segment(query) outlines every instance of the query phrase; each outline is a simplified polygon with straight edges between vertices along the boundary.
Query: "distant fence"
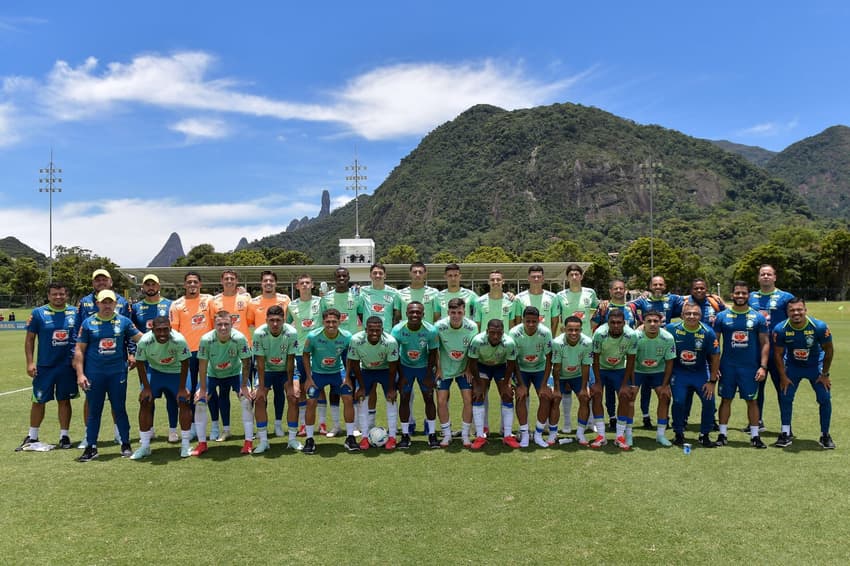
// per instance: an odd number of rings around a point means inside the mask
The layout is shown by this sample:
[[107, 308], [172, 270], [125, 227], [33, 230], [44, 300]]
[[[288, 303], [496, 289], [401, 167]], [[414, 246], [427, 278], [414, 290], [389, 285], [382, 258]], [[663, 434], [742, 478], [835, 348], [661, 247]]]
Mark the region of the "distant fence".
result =
[[26, 321], [19, 322], [15, 321], [15, 322], [2, 321], [0, 324], [0, 331], [13, 330], [26, 330]]
[[32, 308], [35, 302], [33, 297], [29, 295], [0, 295], [0, 309]]

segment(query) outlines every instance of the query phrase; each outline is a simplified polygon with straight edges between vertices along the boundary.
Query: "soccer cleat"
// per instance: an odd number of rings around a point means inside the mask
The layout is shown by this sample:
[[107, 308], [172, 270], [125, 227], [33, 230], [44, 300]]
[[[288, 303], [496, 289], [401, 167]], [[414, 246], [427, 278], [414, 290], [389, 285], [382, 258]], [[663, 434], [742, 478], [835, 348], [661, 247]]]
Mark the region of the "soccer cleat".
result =
[[367, 450], [370, 448], [370, 444], [368, 439], [365, 435], [361, 440], [359, 444], [359, 449], [362, 451]]
[[220, 429], [218, 424], [217, 422], [211, 426], [211, 432], [209, 436], [210, 439], [217, 439], [220, 435]]
[[121, 448], [121, 453], [122, 457], [125, 457], [130, 458], [133, 454], [130, 443], [122, 443]]
[[191, 456], [192, 455], [192, 451], [189, 446], [181, 446], [180, 457], [183, 458], [187, 458]]
[[471, 443], [470, 448], [473, 450], [479, 450], [485, 446], [487, 442], [487, 437], [476, 437], [476, 439]]
[[630, 429], [626, 429], [625, 434], [625, 438], [626, 442], [630, 448], [633, 446], [634, 442], [633, 435], [633, 431]]
[[676, 432], [672, 444], [676, 446], [683, 446], [685, 443], [685, 438], [683, 433], [680, 433]]
[[762, 440], [760, 436], [756, 436], [751, 438], [751, 446], [758, 449], [766, 449], [767, 447]]
[[521, 435], [519, 443], [520, 447], [521, 448], [525, 448], [529, 447], [529, 435], [530, 434], [526, 433]]
[[709, 448], [713, 448], [717, 446], [714, 441], [712, 441], [709, 434], [700, 434], [698, 438], [698, 442], [702, 447]]
[[319, 427], [319, 431], [318, 432], [319, 434], [324, 436], [328, 436], [328, 430], [326, 424], [327, 423], [321, 423]]
[[314, 438], [311, 437], [306, 439], [304, 446], [302, 450], [302, 453], [309, 455], [315, 454], [316, 450], [315, 442]]
[[607, 444], [607, 438], [603, 435], [599, 435], [590, 443], [590, 447], [594, 449], [598, 449]]
[[534, 434], [534, 441], [536, 445], [542, 448], [547, 448], [551, 445], [545, 440], [541, 434]]
[[170, 431], [167, 440], [168, 443], [176, 443], [180, 441], [180, 437], [178, 433], [176, 431], [172, 431], [171, 433]]
[[792, 440], [788, 434], [783, 432], [779, 436], [773, 445], [774, 447], [784, 448], [789, 446], [792, 444]]
[[355, 452], [360, 450], [358, 443], [353, 434], [346, 437], [344, 443], [344, 447], [350, 452]]
[[299, 451], [303, 450], [303, 445], [297, 440], [293, 439], [288, 441], [287, 446], [290, 449], [294, 450]]
[[439, 445], [440, 448], [446, 448], [450, 445], [452, 438], [451, 434], [447, 436], [445, 436], [440, 440]]
[[220, 435], [216, 438], [216, 442], [222, 442], [226, 441], [230, 438], [231, 434], [227, 431], [222, 431]]
[[358, 429], [355, 429], [352, 434], [354, 435], [352, 436], [358, 437], [362, 436], [362, 432]]
[[520, 444], [515, 437], [511, 435], [512, 436], [507, 436], [503, 437], [502, 441], [503, 445], [507, 446], [510, 448], [515, 449], [520, 448]]
[[646, 416], [644, 417], [643, 418], [643, 429], [648, 430], [653, 430], [654, 428], [651, 418], [652, 417]]
[[245, 439], [243, 443], [243, 447], [241, 448], [240, 453], [244, 455], [251, 454], [253, 451], [253, 440], [249, 440]]
[[828, 434], [823, 434], [820, 438], [818, 442], [821, 447], [825, 449], [835, 449], [835, 445], [830, 435]]
[[410, 435], [408, 434], [402, 434], [401, 440], [398, 443], [398, 448], [401, 449], [409, 449], [411, 446], [411, 442]]
[[336, 426], [334, 426], [334, 427], [325, 433], [326, 437], [331, 438], [338, 436], [341, 432], [341, 431], [340, 427]]
[[715, 419], [713, 423], [712, 431], [715, 432], [719, 432], [720, 429], [719, 424], [716, 419]]
[[208, 447], [207, 442], [199, 442], [196, 447], [196, 448], [191, 451], [191, 456], [200, 456], [208, 451]]
[[673, 446], [672, 445], [671, 441], [663, 435], [657, 435], [656, 438], [656, 442], [662, 446], [667, 447]]
[[278, 425], [276, 424], [274, 428], [274, 435], [278, 437], [284, 436], [284, 431], [282, 427], [282, 425]]
[[299, 426], [296, 436], [299, 437], [306, 437], [306, 426], [302, 424], [302, 425]]
[[98, 452], [96, 446], [87, 446], [81, 456], [76, 459], [80, 462], [88, 462], [98, 458]]
[[261, 454], [269, 450], [270, 446], [268, 442], [269, 441], [260, 441], [258, 445], [253, 449], [253, 454]]
[[72, 448], [72, 444], [69, 437], [67, 436], [62, 436], [60, 439], [58, 446], [61, 449], [70, 449]]
[[615, 446], [622, 449], [622, 450], [626, 451], [630, 450], [630, 447], [627, 442], [624, 436], [619, 436], [615, 438], [614, 442]]
[[583, 437], [577, 437], [578, 444], [581, 446], [588, 446], [590, 442], [588, 441], [586, 437], [582, 436]]
[[489, 435], [490, 431], [489, 427], [488, 426], [484, 426], [484, 433], [485, 437]]
[[130, 457], [131, 460], [140, 460], [151, 455], [151, 451], [150, 446], [141, 446], [134, 451]]
[[453, 431], [451, 436], [455, 438], [458, 438], [462, 436], [462, 431], [460, 430], [455, 430], [457, 431]]
[[26, 436], [18, 447], [14, 448], [16, 452], [22, 451], [28, 446], [33, 443], [38, 442], [38, 439], [33, 439], [28, 436]]
[[428, 435], [428, 447], [432, 449], [440, 448], [440, 444], [435, 433], [432, 433]]
[[717, 439], [715, 443], [717, 447], [727, 446], [728, 444], [728, 439], [726, 435], [724, 434], [719, 434]]
[[397, 441], [395, 437], [389, 437], [384, 447], [386, 451], [390, 451], [394, 450], [397, 446]]
[[609, 419], [609, 429], [613, 429], [612, 430], [616, 429], [617, 422], [617, 418], [616, 417], [612, 417], [610, 418]]

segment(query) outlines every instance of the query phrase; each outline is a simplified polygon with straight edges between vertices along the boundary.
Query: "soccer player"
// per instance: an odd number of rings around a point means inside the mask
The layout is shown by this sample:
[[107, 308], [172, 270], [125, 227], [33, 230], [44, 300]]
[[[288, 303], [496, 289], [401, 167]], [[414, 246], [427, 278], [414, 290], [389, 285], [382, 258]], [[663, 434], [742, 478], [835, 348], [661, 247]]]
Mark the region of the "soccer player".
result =
[[[261, 274], [261, 294], [251, 299], [251, 304], [254, 312], [253, 321], [255, 329], [265, 324], [267, 320], [267, 310], [273, 306], [281, 306], [285, 323], [286, 312], [291, 301], [288, 295], [277, 292], [277, 276], [272, 270], [264, 270]], [[283, 388], [283, 384], [278, 381], [272, 381], [270, 386], [274, 396], [274, 431], [276, 436], [283, 436], [282, 421], [286, 396]], [[267, 402], [264, 395], [263, 403]]]
[[[190, 455], [199, 456], [208, 451], [206, 435], [207, 406], [215, 402], [220, 409], [224, 433], [216, 440], [223, 440], [230, 436], [230, 391], [245, 397], [243, 386], [250, 375], [252, 351], [245, 336], [233, 327], [233, 315], [227, 311], [218, 311], [214, 317], [214, 329], [202, 336], [198, 352], [200, 381], [195, 396], [196, 405], [195, 418], [195, 427], [199, 442]], [[243, 403], [243, 421], [246, 437], [253, 437], [253, 414], [246, 423]]]
[[[646, 382], [655, 392], [658, 400], [656, 442], [665, 447], [671, 447], [671, 443], [664, 434], [668, 424], [668, 412], [672, 394], [670, 385], [676, 352], [676, 345], [673, 336], [666, 330], [661, 328], [662, 314], [657, 311], [651, 311], [645, 314], [643, 327], [637, 331], [638, 337], [635, 364], [635, 386], [639, 388]], [[627, 401], [629, 419], [633, 419], [634, 411], [634, 389], [630, 389]], [[627, 427], [626, 432], [627, 445], [632, 446], [632, 432]]]
[[[535, 443], [539, 446], [545, 448], [556, 442], [558, 429], [556, 417], [552, 423], [551, 411], [553, 404], [557, 407], [560, 400], [560, 390], [550, 386], [548, 382], [552, 368], [552, 334], [548, 326], [541, 323], [541, 313], [535, 306], [526, 306], [522, 314], [522, 322], [511, 329], [508, 333], [515, 343], [517, 352], [516, 409], [520, 433], [520, 447], [524, 448], [529, 445], [528, 414], [528, 392], [532, 384], [535, 388], [539, 401], [534, 438]], [[549, 440], [543, 438], [547, 420], [549, 424]]]
[[[144, 334], [152, 329], [152, 321], [158, 317], [167, 317], [170, 310], [171, 300], [162, 297], [160, 293], [160, 280], [155, 274], [148, 274], [143, 277], [142, 284], [143, 300], [133, 303], [130, 310], [130, 318], [137, 328]], [[166, 395], [166, 406], [169, 428], [168, 442], [175, 443], [179, 440], [177, 431], [178, 419], [178, 407], [174, 398]], [[141, 422], [142, 417], [141, 412], [139, 416]]]
[[[25, 352], [27, 373], [32, 379], [32, 403], [30, 411], [30, 430], [16, 451], [22, 450], [30, 444], [39, 443], [39, 429], [44, 419], [46, 403], [53, 399], [57, 400], [60, 431], [58, 445], [60, 449], [68, 449], [72, 447], [69, 435], [69, 430], [72, 412], [71, 399], [79, 396], [72, 360], [77, 333], [76, 320], [77, 309], [66, 304], [67, 290], [63, 283], [53, 282], [48, 285], [48, 303], [33, 310], [27, 324], [25, 340]], [[38, 346], [36, 363], [36, 342]]]
[[136, 368], [141, 386], [139, 397], [140, 406], [139, 413], [140, 446], [130, 458], [136, 460], [144, 458], [151, 454], [150, 444], [153, 434], [153, 400], [164, 396], [179, 409], [179, 419], [181, 431], [181, 457], [185, 458], [190, 456], [190, 450], [192, 415], [189, 405], [190, 394], [187, 388], [187, 380], [191, 355], [187, 342], [181, 334], [171, 328], [169, 318], [163, 314], [154, 318], [151, 322], [151, 329], [142, 336], [138, 343], [136, 354]]
[[359, 451], [359, 446], [354, 437], [354, 423], [353, 390], [351, 376], [345, 374], [345, 355], [351, 340], [351, 334], [339, 328], [340, 312], [335, 309], [329, 309], [323, 313], [322, 326], [311, 331], [305, 340], [302, 351], [304, 374], [297, 374], [293, 383], [294, 394], [300, 397], [303, 388], [307, 395], [308, 402], [305, 420], [307, 437], [302, 452], [308, 455], [316, 454], [314, 435], [317, 402], [320, 394], [325, 387], [330, 386], [331, 393], [337, 393], [342, 400], [346, 431], [345, 448], [349, 451]]
[[[558, 379], [560, 393], [564, 396], [570, 396], [573, 392], [579, 400], [577, 438], [579, 444], [586, 446], [588, 442], [585, 435], [590, 413], [590, 396], [588, 387], [593, 358], [592, 338], [582, 332], [584, 320], [574, 315], [569, 315], [564, 320], [563, 328], [564, 332], [552, 341], [552, 349], [553, 377]], [[597, 408], [601, 413], [601, 397]], [[569, 418], [568, 412], [564, 418]]]
[[294, 394], [289, 376], [294, 376], [295, 358], [298, 348], [297, 332], [292, 326], [285, 323], [284, 309], [279, 305], [271, 305], [265, 312], [266, 323], [255, 329], [253, 345], [257, 375], [257, 386], [254, 393], [254, 404], [259, 442], [253, 453], [258, 454], [269, 449], [267, 427], [267, 393], [271, 388], [275, 393], [275, 404], [279, 396], [283, 400], [284, 391], [289, 402], [287, 410], [287, 422], [289, 430], [289, 438], [288, 447], [299, 451], [302, 447], [296, 438], [298, 413], [297, 398]]
[[529, 289], [517, 294], [514, 301], [514, 325], [522, 324], [526, 307], [532, 306], [536, 308], [540, 314], [540, 323], [546, 325], [553, 337], [557, 334], [560, 317], [560, 301], [555, 294], [543, 288], [545, 277], [543, 266], [533, 265], [528, 268], [528, 275]]
[[362, 452], [370, 447], [367, 431], [369, 424], [368, 398], [376, 393], [377, 385], [381, 384], [386, 399], [388, 431], [389, 438], [385, 446], [385, 450], [394, 450], [397, 444], [396, 435], [398, 420], [398, 412], [396, 384], [398, 372], [399, 349], [397, 341], [390, 334], [383, 332], [383, 323], [379, 317], [371, 316], [367, 319], [365, 329], [353, 335], [349, 344], [347, 361], [348, 373], [357, 383], [356, 397], [360, 403], [360, 425], [364, 433], [359, 446]]
[[105, 288], [96, 295], [98, 312], [83, 321], [77, 338], [74, 361], [78, 385], [86, 394], [89, 407], [86, 423], [86, 448], [78, 460], [83, 463], [98, 458], [97, 440], [104, 403], [107, 393], [119, 434], [122, 456], [128, 457], [132, 455], [129, 433], [130, 426], [126, 408], [128, 358], [127, 351], [129, 341], [138, 342], [141, 334], [127, 317], [116, 313], [117, 302], [115, 292]]
[[685, 400], [688, 390], [694, 390], [701, 397], [702, 407], [699, 442], [703, 447], [712, 448], [716, 446], [709, 434], [713, 427], [715, 407], [714, 394], [719, 375], [720, 350], [715, 332], [701, 321], [702, 309], [694, 303], [687, 303], [682, 307], [681, 322], [668, 324], [666, 329], [675, 339], [677, 356], [674, 362], [672, 383], [674, 444], [681, 447], [684, 443]]
[[819, 409], [821, 436], [818, 442], [823, 449], [834, 449], [835, 445], [829, 433], [831, 417], [831, 392], [830, 369], [834, 354], [831, 333], [826, 323], [807, 315], [806, 303], [802, 298], [794, 297], [787, 304], [787, 319], [777, 324], [773, 329], [774, 359], [779, 376], [781, 420], [781, 432], [774, 446], [783, 448], [792, 445], [791, 429], [793, 404], [799, 384], [805, 379], [809, 381], [815, 393]]
[[[562, 318], [570, 316], [577, 316], [582, 322], [581, 333], [589, 337], [592, 336], [591, 318], [600, 304], [594, 289], [582, 286], [583, 276], [583, 269], [577, 264], [569, 264], [566, 268], [566, 287], [557, 294]], [[572, 395], [562, 395], [561, 410], [563, 417], [562, 432], [569, 434], [571, 430], [571, 417]]]
[[708, 293], [708, 287], [704, 278], [696, 278], [692, 280], [691, 289], [691, 294], [682, 298], [684, 302], [693, 302], [701, 307], [702, 311], [702, 322], [712, 327], [718, 313], [727, 309], [726, 305], [718, 295]]
[[[323, 316], [322, 307], [322, 297], [312, 295], [313, 282], [311, 275], [305, 273], [298, 276], [296, 283], [298, 297], [292, 301], [286, 315], [286, 322], [294, 327], [298, 334], [298, 351], [296, 357], [296, 373], [304, 380], [303, 347], [307, 336], [311, 331], [321, 328]], [[299, 398], [299, 423], [298, 436], [303, 436], [307, 433], [303, 425], [307, 406], [306, 391], [302, 389]], [[325, 422], [327, 403], [322, 397], [319, 401], [319, 410], [320, 434], [327, 434]]]
[[[198, 389], [199, 377], [199, 362], [197, 356], [202, 336], [213, 329], [213, 315], [210, 311], [211, 295], [200, 292], [202, 284], [200, 274], [194, 271], [188, 271], [184, 276], [184, 296], [179, 298], [172, 302], [169, 312], [171, 327], [182, 335], [186, 340], [190, 350], [191, 356], [189, 360], [189, 382], [187, 387], [192, 394]], [[194, 397], [190, 397], [190, 409], [194, 417], [195, 406]], [[219, 431], [213, 431], [216, 438]]]
[[417, 301], [411, 301], [406, 308], [406, 319], [395, 326], [391, 333], [398, 343], [399, 349], [398, 387], [401, 391], [401, 399], [399, 414], [402, 425], [402, 437], [398, 444], [398, 449], [406, 449], [410, 447], [410, 422], [411, 418], [410, 401], [414, 385], [417, 381], [425, 404], [426, 428], [430, 448], [439, 448], [439, 443], [436, 434], [436, 409], [433, 392], [435, 384], [433, 370], [436, 364], [439, 345], [436, 331], [432, 325], [425, 321], [425, 306]]
[[720, 362], [719, 394], [721, 398], [719, 412], [720, 430], [716, 444], [721, 447], [728, 444], [728, 423], [736, 390], [740, 390], [740, 397], [746, 401], [749, 421], [752, 446], [759, 449], [766, 448], [759, 434], [759, 416], [757, 402], [758, 383], [766, 379], [769, 350], [769, 333], [765, 318], [748, 304], [749, 292], [748, 285], [743, 281], [737, 281], [733, 284], [732, 307], [717, 313], [713, 327], [722, 343], [722, 352]]
[[[781, 322], [787, 318], [787, 305], [794, 297], [791, 293], [776, 288], [776, 271], [772, 265], [764, 264], [759, 267], [758, 274], [759, 291], [750, 292], [749, 305], [760, 312], [765, 317], [769, 331], [773, 329]], [[779, 384], [779, 371], [775, 363], [776, 358], [774, 352], [775, 342], [770, 340], [770, 354], [768, 360], [768, 372], [772, 381], [777, 394], [777, 401], [781, 400], [781, 394]], [[759, 423], [760, 431], [765, 431], [763, 413], [765, 397], [765, 388], [766, 380], [759, 382], [759, 391], [757, 399], [759, 414]]]
[[444, 278], [446, 282], [446, 288], [439, 292], [440, 315], [444, 318], [447, 316], [449, 301], [455, 298], [459, 298], [463, 300], [465, 307], [464, 317], [474, 320], [474, 310], [476, 301], [478, 297], [472, 290], [461, 286], [461, 280], [462, 276], [460, 266], [454, 262], [446, 265], [444, 272]]
[[503, 444], [511, 448], [520, 448], [519, 443], [512, 433], [514, 410], [514, 394], [512, 383], [517, 374], [516, 360], [517, 356], [516, 344], [510, 336], [504, 332], [504, 323], [499, 317], [487, 321], [486, 330], [477, 334], [469, 345], [468, 352], [469, 373], [473, 381], [472, 406], [473, 418], [476, 429], [476, 438], [470, 447], [474, 450], [478, 450], [486, 444], [485, 403], [486, 394], [490, 387], [491, 380], [496, 382], [502, 402], [501, 409]]
[[[592, 337], [593, 353], [593, 370], [595, 381], [591, 388], [591, 395], [601, 396], [605, 390], [611, 390], [618, 396], [622, 386], [634, 383], [634, 371], [638, 336], [636, 332], [625, 324], [624, 311], [619, 309], [609, 309], [608, 322], [597, 328]], [[629, 445], [625, 438], [625, 433], [628, 423], [628, 413], [621, 400], [617, 405], [616, 444], [622, 448]], [[590, 444], [590, 448], [599, 448], [608, 443], [605, 434], [604, 414], [594, 414], [597, 436]]]
[[447, 316], [434, 324], [438, 338], [439, 348], [436, 373], [437, 385], [437, 407], [442, 433], [441, 448], [449, 447], [452, 438], [449, 408], [450, 389], [452, 382], [456, 381], [461, 393], [463, 405], [462, 412], [462, 439], [464, 447], [470, 447], [469, 432], [472, 419], [472, 397], [471, 386], [467, 374], [467, 348], [477, 333], [477, 328], [474, 322], [465, 316], [466, 304], [462, 298], [451, 298], [447, 304]]
[[405, 320], [407, 305], [414, 301], [421, 303], [425, 309], [424, 318], [423, 320], [429, 323], [433, 323], [440, 318], [439, 290], [426, 285], [427, 273], [427, 268], [424, 263], [416, 261], [411, 264], [409, 270], [411, 281], [409, 286], [399, 290], [401, 301], [401, 308], [402, 320]]

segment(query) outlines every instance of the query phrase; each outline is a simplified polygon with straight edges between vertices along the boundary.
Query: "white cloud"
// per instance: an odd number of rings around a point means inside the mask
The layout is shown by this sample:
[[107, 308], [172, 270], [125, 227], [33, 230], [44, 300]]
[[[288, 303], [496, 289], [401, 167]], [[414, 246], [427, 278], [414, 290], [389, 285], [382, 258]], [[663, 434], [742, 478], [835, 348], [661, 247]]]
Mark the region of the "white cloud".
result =
[[172, 130], [183, 134], [191, 141], [199, 139], [220, 139], [226, 137], [229, 133], [229, 129], [224, 121], [217, 119], [195, 118], [188, 118], [180, 121], [170, 126]]
[[[290, 201], [275, 194], [256, 199], [204, 204], [188, 203], [173, 199], [144, 200], [140, 199], [122, 199], [96, 202], [84, 201], [54, 204], [53, 223], [54, 245], [77, 246], [92, 250], [99, 255], [108, 257], [123, 267], [145, 267], [160, 250], [171, 232], [179, 233], [186, 252], [198, 244], [211, 243], [217, 251], [231, 251], [243, 235], [250, 241], [283, 231], [292, 217], [317, 216], [319, 197], [306, 201]], [[49, 247], [49, 222], [46, 202], [43, 209], [4, 208], [4, 233], [12, 234], [28, 245], [46, 254]], [[133, 211], [149, 211], [156, 210], [156, 214], [143, 214], [144, 223], [137, 219], [128, 224], [128, 218], [142, 218], [133, 215]]]
[[779, 122], [773, 121], [761, 123], [740, 130], [735, 133], [739, 136], [772, 137], [789, 132], [797, 127], [800, 122], [795, 118], [787, 122]]
[[338, 90], [327, 93], [329, 100], [326, 104], [298, 103], [247, 93], [235, 79], [208, 78], [215, 65], [215, 57], [204, 52], [188, 51], [165, 56], [153, 54], [138, 56], [128, 63], [113, 62], [101, 67], [93, 56], [76, 67], [64, 61], [57, 61], [47, 78], [41, 97], [50, 114], [61, 120], [78, 120], [99, 116], [120, 104], [137, 103], [178, 110], [211, 111], [270, 117], [278, 119], [335, 122], [368, 139], [384, 139], [425, 133], [474, 104], [487, 103], [509, 109], [534, 106], [551, 100], [583, 78], [587, 73], [551, 82], [545, 82], [528, 77], [521, 64], [512, 64], [490, 60], [462, 64], [410, 63], [377, 68], [352, 79]]
[[18, 141], [20, 137], [13, 123], [13, 116], [15, 113], [15, 109], [11, 104], [5, 103], [7, 104], [0, 104], [0, 147], [13, 145]]

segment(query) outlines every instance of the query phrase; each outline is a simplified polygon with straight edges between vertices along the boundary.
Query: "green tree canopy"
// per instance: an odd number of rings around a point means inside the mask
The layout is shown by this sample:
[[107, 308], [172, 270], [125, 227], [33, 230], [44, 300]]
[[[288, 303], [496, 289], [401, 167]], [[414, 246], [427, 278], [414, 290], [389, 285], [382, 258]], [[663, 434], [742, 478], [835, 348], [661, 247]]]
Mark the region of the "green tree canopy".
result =
[[398, 244], [391, 247], [384, 256], [380, 258], [380, 262], [387, 264], [407, 264], [419, 261], [419, 257], [418, 253], [414, 247], [406, 244]]
[[479, 246], [465, 257], [463, 263], [506, 263], [518, 261], [518, 257], [514, 254], [505, 250], [498, 246]]

